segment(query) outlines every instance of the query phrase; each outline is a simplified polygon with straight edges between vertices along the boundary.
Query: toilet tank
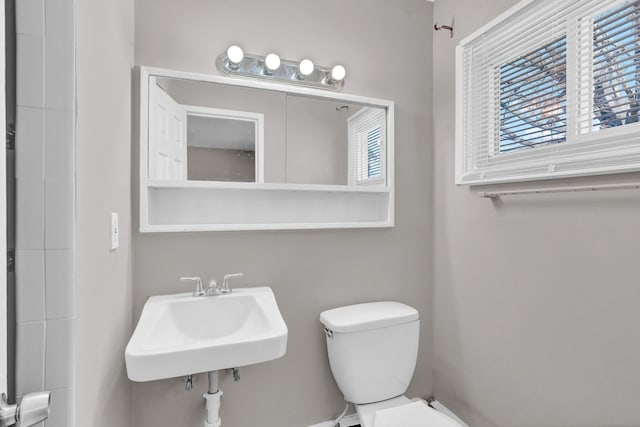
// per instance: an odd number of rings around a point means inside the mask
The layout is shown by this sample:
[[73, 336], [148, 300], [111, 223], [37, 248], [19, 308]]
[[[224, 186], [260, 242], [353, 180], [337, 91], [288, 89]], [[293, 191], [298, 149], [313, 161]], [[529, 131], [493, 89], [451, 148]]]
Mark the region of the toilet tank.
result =
[[332, 373], [337, 384], [347, 401], [357, 404], [371, 403], [389, 399], [404, 394], [412, 378], [417, 358], [419, 339], [419, 314], [413, 307], [397, 302], [375, 302], [342, 307], [321, 312], [320, 321], [325, 327], [328, 356]]

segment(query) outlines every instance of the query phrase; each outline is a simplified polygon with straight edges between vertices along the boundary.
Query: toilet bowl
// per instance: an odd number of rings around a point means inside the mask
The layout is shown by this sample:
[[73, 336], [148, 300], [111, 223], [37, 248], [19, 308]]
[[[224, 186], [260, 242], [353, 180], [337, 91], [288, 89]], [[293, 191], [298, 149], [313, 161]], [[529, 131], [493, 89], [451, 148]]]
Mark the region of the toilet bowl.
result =
[[320, 322], [324, 325], [330, 366], [334, 378], [346, 401], [354, 404], [362, 427], [460, 427], [460, 424], [429, 406], [422, 399], [411, 400], [404, 396], [414, 372], [418, 353], [419, 331], [419, 315], [416, 309], [402, 303], [387, 301], [352, 305], [324, 311], [320, 315]]

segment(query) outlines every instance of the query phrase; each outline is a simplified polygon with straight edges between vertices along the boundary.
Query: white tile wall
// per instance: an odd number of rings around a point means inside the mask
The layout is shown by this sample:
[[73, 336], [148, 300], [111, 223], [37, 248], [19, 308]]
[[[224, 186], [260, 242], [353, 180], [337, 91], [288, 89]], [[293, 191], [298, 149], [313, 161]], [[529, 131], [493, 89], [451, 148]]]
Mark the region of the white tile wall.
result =
[[20, 156], [16, 158], [16, 178], [28, 180], [42, 180], [44, 176], [44, 113], [41, 108], [25, 107], [17, 107], [16, 114], [16, 144], [20, 146]]
[[30, 34], [41, 35], [44, 27], [44, 0], [20, 0], [16, 2], [16, 32], [19, 34]]
[[44, 385], [46, 390], [52, 390], [69, 387], [72, 373], [72, 343], [73, 319], [68, 319], [52, 320], [47, 321], [45, 356], [45, 380]]
[[16, 39], [17, 45], [16, 71], [18, 78], [16, 84], [16, 89], [17, 105], [21, 106], [44, 107], [44, 41], [42, 35], [24, 34], [18, 34]]
[[18, 250], [16, 253], [16, 291], [17, 295], [16, 316], [18, 322], [29, 322], [45, 320], [45, 263], [43, 250]]
[[17, 184], [16, 265], [17, 320], [16, 389], [18, 396], [32, 391], [52, 390], [51, 415], [40, 427], [74, 427], [74, 375], [73, 371], [74, 307], [73, 294], [74, 200], [75, 179], [74, 170], [74, 0], [20, 0], [16, 2], [17, 82], [16, 165]]
[[[44, 249], [44, 182], [41, 180], [25, 180], [17, 179], [16, 186], [16, 249], [20, 250], [31, 249]], [[21, 155], [21, 150], [17, 149], [16, 158]]]
[[73, 238], [74, 214], [73, 207], [74, 185], [73, 181], [67, 181], [47, 180], [45, 184], [45, 249], [68, 249], [73, 248]]
[[57, 319], [70, 318], [74, 316], [73, 305], [73, 251], [69, 249], [64, 249], [60, 250], [45, 250], [46, 279], [46, 319]]
[[71, 110], [73, 106], [73, 71], [74, 61], [71, 28], [73, 28], [70, 24], [73, 19], [72, 3], [67, 0], [47, 0], [45, 4], [45, 19], [47, 24], [45, 31], [45, 107], [50, 108]]
[[74, 154], [73, 145], [69, 143], [73, 134], [73, 113], [69, 110], [65, 110], [51, 109], [47, 108], [44, 113], [44, 146], [46, 146], [45, 166], [44, 167], [46, 180], [58, 180], [73, 181], [73, 170]]
[[29, 392], [44, 390], [44, 358], [45, 330], [46, 326], [45, 321], [37, 321], [39, 322], [18, 323], [17, 327], [16, 358], [16, 378], [20, 380], [16, 384], [16, 391], [17, 395], [23, 395]]

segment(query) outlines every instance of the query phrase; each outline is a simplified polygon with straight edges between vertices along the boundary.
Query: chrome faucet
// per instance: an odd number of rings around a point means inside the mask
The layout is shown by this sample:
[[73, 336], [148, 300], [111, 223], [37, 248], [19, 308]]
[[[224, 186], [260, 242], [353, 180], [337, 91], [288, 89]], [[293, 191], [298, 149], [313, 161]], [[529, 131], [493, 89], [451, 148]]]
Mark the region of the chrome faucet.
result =
[[220, 287], [219, 292], [223, 294], [230, 293], [232, 292], [232, 287], [231, 289], [230, 283], [232, 279], [241, 278], [243, 277], [243, 273], [234, 273], [232, 274], [226, 274], [223, 279], [223, 284], [221, 288]]
[[230, 285], [231, 280], [234, 279], [243, 277], [243, 273], [235, 273], [233, 274], [228, 274], [224, 276], [223, 282], [222, 286], [218, 286], [216, 280], [211, 280], [206, 290], [203, 288], [202, 281], [200, 277], [183, 277], [179, 280], [184, 281], [196, 281], [196, 288], [193, 292], [193, 297], [204, 296], [212, 296], [230, 293], [233, 291]]
[[187, 281], [195, 281], [196, 283], [196, 288], [193, 292], [193, 297], [200, 296], [206, 295], [202, 285], [202, 281], [200, 277], [182, 277], [180, 280], [184, 282]]

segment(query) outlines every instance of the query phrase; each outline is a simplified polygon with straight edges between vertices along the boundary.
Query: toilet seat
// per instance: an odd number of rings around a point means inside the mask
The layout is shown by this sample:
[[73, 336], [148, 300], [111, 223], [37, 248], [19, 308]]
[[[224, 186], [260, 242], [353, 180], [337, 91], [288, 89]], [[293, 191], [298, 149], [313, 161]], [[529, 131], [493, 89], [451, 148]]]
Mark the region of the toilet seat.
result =
[[456, 422], [444, 414], [430, 407], [422, 400], [410, 400], [405, 396], [398, 396], [398, 397], [383, 401], [370, 404], [356, 405], [357, 411], [362, 427], [462, 427]]
[[374, 416], [373, 427], [396, 427], [400, 426], [405, 427], [460, 427], [460, 425], [444, 414], [430, 407], [424, 401], [415, 401], [415, 402], [377, 411]]

